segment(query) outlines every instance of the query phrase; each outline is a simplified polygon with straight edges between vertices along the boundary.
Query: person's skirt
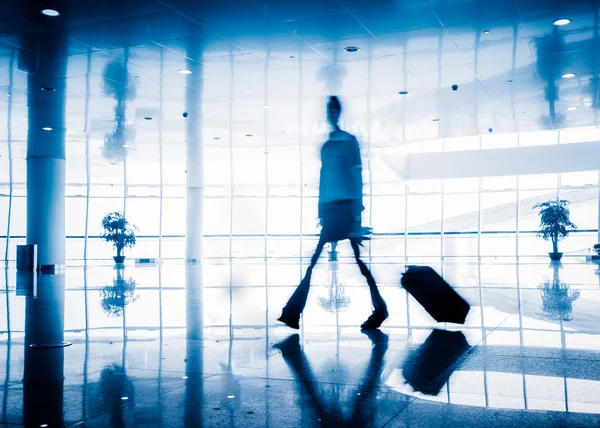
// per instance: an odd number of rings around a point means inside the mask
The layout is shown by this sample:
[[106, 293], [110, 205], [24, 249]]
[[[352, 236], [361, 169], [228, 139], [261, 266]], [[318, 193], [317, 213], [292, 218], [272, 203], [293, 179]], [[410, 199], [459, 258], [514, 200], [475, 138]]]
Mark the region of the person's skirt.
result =
[[327, 242], [335, 242], [353, 238], [360, 240], [369, 239], [362, 232], [367, 230], [361, 227], [360, 216], [357, 220], [354, 206], [352, 200], [342, 200], [321, 205], [319, 212], [320, 222], [322, 227], [321, 236]]

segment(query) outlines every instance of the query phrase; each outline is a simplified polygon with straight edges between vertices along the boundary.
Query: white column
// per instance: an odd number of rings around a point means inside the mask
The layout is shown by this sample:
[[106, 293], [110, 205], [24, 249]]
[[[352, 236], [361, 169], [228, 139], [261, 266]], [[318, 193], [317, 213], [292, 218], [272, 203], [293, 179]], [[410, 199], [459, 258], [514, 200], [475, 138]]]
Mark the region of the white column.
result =
[[203, 200], [204, 196], [203, 177], [203, 146], [201, 137], [202, 127], [201, 95], [202, 89], [202, 66], [198, 61], [200, 60], [199, 53], [193, 54], [188, 53], [189, 57], [196, 59], [196, 61], [188, 60], [188, 69], [193, 72], [187, 76], [186, 91], [186, 110], [187, 114], [186, 123], [186, 191], [187, 201], [186, 206], [187, 210], [186, 219], [186, 262], [194, 264], [201, 263], [202, 257], [203, 215]]

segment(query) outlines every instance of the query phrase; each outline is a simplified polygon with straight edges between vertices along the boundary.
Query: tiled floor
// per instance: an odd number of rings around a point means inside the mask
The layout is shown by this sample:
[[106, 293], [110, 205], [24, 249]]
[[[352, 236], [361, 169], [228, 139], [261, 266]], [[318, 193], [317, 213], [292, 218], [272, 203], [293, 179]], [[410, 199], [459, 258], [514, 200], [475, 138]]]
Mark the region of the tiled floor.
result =
[[[315, 273], [308, 305], [299, 334], [274, 321], [300, 273], [299, 265], [267, 265], [268, 287], [253, 284], [252, 275], [265, 265], [245, 265], [247, 274], [219, 282], [213, 279], [214, 267], [170, 265], [116, 271], [110, 266], [68, 268], [65, 275], [37, 276], [35, 286], [8, 269], [6, 293], [0, 297], [0, 390], [1, 424], [40, 426], [80, 425], [93, 427], [266, 426], [396, 426], [400, 427], [499, 426], [600, 426], [600, 284], [595, 265], [575, 264], [433, 264], [473, 306], [464, 326], [437, 324], [396, 284], [403, 266], [373, 265], [373, 271], [380, 281], [391, 315], [378, 333], [365, 334], [357, 328], [370, 312], [367, 289], [354, 266], [340, 262], [338, 267], [323, 263]], [[29, 345], [64, 341], [73, 343], [65, 348], [33, 348]], [[285, 280], [285, 272], [294, 272], [291, 279]], [[226, 265], [223, 272], [238, 268]]]

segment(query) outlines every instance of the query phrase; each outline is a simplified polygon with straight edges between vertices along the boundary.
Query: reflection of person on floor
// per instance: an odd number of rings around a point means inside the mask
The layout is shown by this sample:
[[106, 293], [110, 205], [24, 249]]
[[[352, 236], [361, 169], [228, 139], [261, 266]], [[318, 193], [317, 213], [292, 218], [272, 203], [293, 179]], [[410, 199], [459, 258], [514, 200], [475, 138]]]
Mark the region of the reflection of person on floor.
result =
[[118, 364], [112, 364], [103, 368], [100, 377], [99, 381], [103, 400], [110, 413], [110, 426], [118, 428], [126, 426], [124, 410], [124, 402], [128, 407], [133, 408], [135, 401], [135, 392], [133, 384], [127, 375], [124, 367]]
[[299, 335], [295, 334], [273, 346], [281, 351], [283, 359], [290, 368], [304, 390], [302, 395], [307, 396], [311, 407], [313, 408], [322, 427], [340, 426], [349, 427], [374, 427], [377, 405], [376, 400], [377, 390], [383, 369], [384, 357], [388, 347], [388, 336], [379, 330], [364, 331], [373, 344], [370, 360], [359, 390], [352, 405], [350, 417], [345, 418], [339, 405], [326, 406], [326, 402], [317, 389], [318, 382], [313, 373], [310, 365], [299, 343]]
[[349, 239], [358, 265], [368, 284], [374, 309], [372, 314], [360, 327], [364, 329], [377, 329], [388, 316], [387, 306], [380, 294], [373, 276], [360, 257], [359, 245], [365, 237], [361, 222], [361, 213], [364, 208], [362, 202], [362, 166], [358, 142], [354, 136], [340, 129], [339, 124], [341, 105], [337, 97], [331, 96], [328, 105], [328, 119], [333, 129], [328, 140], [321, 149], [321, 162], [318, 213], [322, 228], [319, 241], [305, 276], [282, 311], [280, 321], [295, 329], [299, 329], [299, 319], [307, 300], [312, 272], [326, 243]]

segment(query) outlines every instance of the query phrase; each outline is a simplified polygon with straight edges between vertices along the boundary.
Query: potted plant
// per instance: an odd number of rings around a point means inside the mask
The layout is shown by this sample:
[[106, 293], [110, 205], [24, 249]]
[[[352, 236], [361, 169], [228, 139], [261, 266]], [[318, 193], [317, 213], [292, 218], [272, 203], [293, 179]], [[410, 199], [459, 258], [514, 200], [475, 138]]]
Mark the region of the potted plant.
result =
[[596, 256], [593, 258], [600, 259], [600, 243], [598, 243], [593, 246], [593, 250], [596, 252]]
[[124, 262], [125, 258], [122, 254], [122, 251], [126, 248], [133, 248], [136, 243], [136, 239], [135, 232], [139, 229], [134, 225], [129, 223], [121, 212], [117, 211], [105, 215], [102, 221], [103, 231], [100, 237], [107, 242], [112, 243], [118, 254], [114, 258], [115, 263], [120, 264]]
[[556, 199], [536, 204], [533, 208], [539, 210], [540, 222], [540, 229], [537, 234], [545, 240], [552, 240], [553, 252], [548, 253], [551, 261], [557, 261], [562, 258], [562, 254], [558, 250], [558, 242], [568, 236], [571, 231], [577, 229], [577, 226], [570, 221], [569, 201]]

